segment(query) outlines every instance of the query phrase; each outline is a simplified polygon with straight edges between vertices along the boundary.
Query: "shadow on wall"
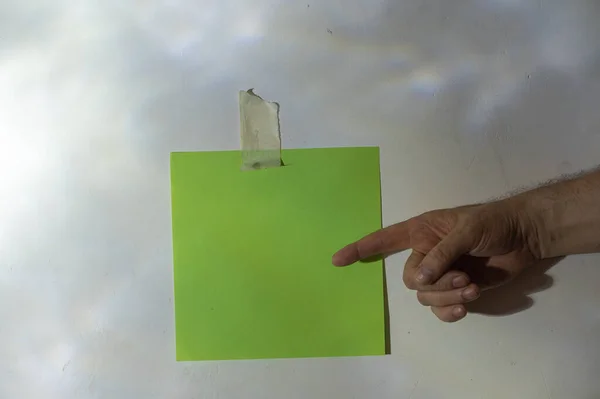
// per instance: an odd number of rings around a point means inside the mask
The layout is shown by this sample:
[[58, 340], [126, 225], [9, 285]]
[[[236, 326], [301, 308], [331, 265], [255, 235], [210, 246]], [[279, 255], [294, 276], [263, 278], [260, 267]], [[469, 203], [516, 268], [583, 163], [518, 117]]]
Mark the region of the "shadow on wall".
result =
[[527, 269], [512, 281], [504, 285], [497, 288], [482, 292], [479, 299], [466, 305], [468, 312], [473, 313], [477, 313], [492, 316], [505, 316], [515, 314], [530, 308], [534, 305], [534, 301], [529, 295], [546, 290], [554, 284], [554, 279], [546, 272], [552, 267], [561, 261], [564, 258], [555, 258], [546, 260], [540, 265]]

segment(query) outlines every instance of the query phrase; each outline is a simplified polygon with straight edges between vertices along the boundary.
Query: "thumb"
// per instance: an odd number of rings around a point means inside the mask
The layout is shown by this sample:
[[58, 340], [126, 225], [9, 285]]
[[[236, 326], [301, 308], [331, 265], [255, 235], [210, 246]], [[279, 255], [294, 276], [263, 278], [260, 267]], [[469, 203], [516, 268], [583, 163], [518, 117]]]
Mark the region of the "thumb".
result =
[[435, 283], [461, 256], [469, 252], [472, 246], [472, 236], [464, 231], [460, 231], [456, 229], [451, 232], [426, 254], [421, 263], [416, 274], [417, 285], [426, 285]]

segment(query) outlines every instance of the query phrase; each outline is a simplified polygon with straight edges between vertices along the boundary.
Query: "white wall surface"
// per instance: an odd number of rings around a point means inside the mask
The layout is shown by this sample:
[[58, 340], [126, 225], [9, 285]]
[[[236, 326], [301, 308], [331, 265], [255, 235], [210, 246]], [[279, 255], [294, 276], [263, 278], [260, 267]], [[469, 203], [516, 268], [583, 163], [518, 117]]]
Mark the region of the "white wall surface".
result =
[[372, 145], [381, 146], [385, 225], [430, 209], [484, 200], [559, 175], [600, 164], [600, 3], [590, 0], [303, 0], [103, 0], [0, 0], [0, 398], [198, 398], [207, 399], [408, 398], [415, 399], [464, 398], [600, 398], [600, 256], [571, 257], [546, 272], [540, 271], [488, 297], [478, 309], [490, 314], [472, 314], [454, 326], [441, 323], [401, 283], [404, 254], [387, 259], [391, 321], [392, 353], [391, 357], [175, 363], [168, 154], [172, 151], [239, 149], [237, 90], [254, 87], [263, 97], [280, 102], [285, 148]]

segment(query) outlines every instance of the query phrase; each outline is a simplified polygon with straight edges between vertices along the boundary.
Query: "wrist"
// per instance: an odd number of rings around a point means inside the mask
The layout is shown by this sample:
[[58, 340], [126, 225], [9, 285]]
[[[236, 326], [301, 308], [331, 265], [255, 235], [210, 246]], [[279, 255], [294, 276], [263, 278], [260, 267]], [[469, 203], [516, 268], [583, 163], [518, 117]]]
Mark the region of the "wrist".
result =
[[539, 260], [549, 257], [547, 251], [549, 240], [547, 234], [548, 230], [544, 218], [544, 214], [537, 198], [520, 195], [502, 200], [506, 203], [506, 207], [513, 216], [515, 227], [515, 233], [521, 246]]
[[509, 199], [516, 204], [520, 219], [525, 227], [525, 235], [541, 259], [580, 253], [597, 252], [600, 248], [600, 173], [593, 173], [571, 180], [567, 180], [526, 192]]
[[513, 204], [522, 233], [521, 233], [526, 246], [537, 259], [546, 259], [554, 256], [552, 252], [553, 244], [556, 240], [555, 235], [556, 228], [552, 200], [547, 198], [543, 198], [534, 192], [529, 192], [509, 199]]

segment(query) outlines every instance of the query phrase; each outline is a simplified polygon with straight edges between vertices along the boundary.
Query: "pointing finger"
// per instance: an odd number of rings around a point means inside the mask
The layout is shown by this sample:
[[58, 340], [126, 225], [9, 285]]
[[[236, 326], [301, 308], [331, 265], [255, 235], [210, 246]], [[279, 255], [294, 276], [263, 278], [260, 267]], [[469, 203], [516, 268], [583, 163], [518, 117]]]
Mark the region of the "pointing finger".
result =
[[335, 266], [346, 266], [356, 262], [362, 260], [379, 255], [383, 255], [404, 250], [410, 247], [409, 225], [409, 221], [405, 221], [377, 231], [368, 235], [356, 242], [348, 245], [333, 255], [332, 262]]

